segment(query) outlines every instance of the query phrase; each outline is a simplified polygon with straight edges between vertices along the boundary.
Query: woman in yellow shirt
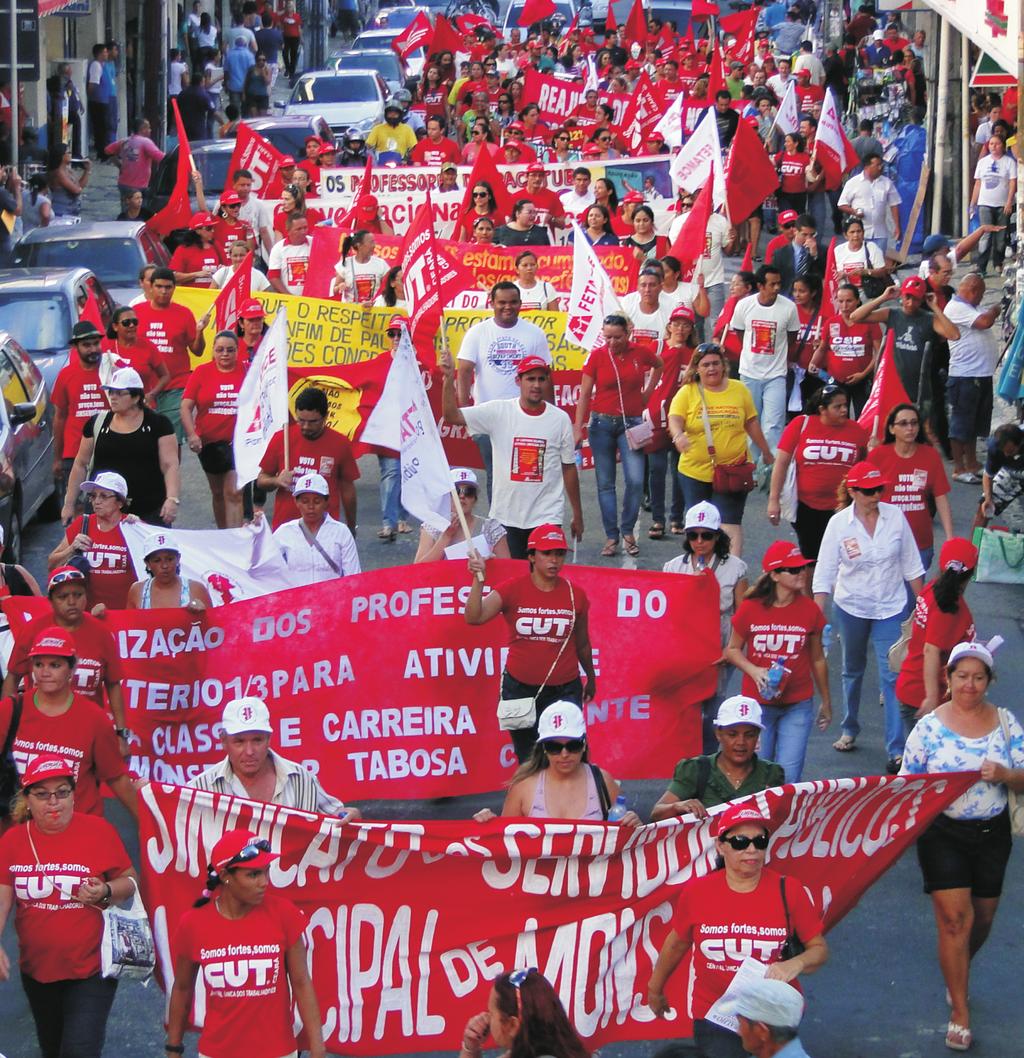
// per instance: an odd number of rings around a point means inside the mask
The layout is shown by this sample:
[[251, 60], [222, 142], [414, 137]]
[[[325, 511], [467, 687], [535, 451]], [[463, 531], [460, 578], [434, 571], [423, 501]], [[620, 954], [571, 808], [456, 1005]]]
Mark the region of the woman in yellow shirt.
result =
[[696, 349], [691, 364], [696, 377], [680, 387], [669, 408], [669, 431], [673, 445], [680, 454], [678, 466], [686, 510], [702, 501], [710, 501], [718, 508], [722, 519], [722, 528], [730, 538], [732, 554], [740, 556], [743, 542], [741, 523], [746, 497], [746, 492], [718, 492], [713, 489], [714, 466], [709, 452], [703, 411], [705, 407], [717, 465], [732, 465], [748, 459], [748, 437], [761, 452], [766, 466], [775, 460], [762, 431], [750, 392], [741, 382], [729, 378], [724, 353], [716, 343], [704, 343]]

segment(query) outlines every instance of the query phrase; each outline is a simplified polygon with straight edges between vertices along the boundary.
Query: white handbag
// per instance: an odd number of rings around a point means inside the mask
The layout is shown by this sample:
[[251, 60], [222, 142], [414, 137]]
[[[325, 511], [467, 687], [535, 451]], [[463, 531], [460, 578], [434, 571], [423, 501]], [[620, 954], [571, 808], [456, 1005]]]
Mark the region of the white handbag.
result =
[[804, 416], [804, 421], [795, 447], [787, 467], [785, 479], [781, 489], [779, 498], [781, 519], [790, 523], [795, 522], [798, 508], [797, 456], [797, 449], [809, 422], [809, 416]]
[[101, 971], [104, 978], [133, 978], [142, 980], [145, 985], [152, 976], [155, 966], [155, 946], [147, 914], [140, 895], [137, 883], [132, 878], [133, 896], [128, 908], [112, 905], [102, 911], [104, 922], [101, 943]]
[[[1014, 837], [1024, 837], [1024, 799], [1013, 790], [1007, 787], [1007, 793], [1011, 832]], [[1000, 724], [1007, 749], [1008, 761], [1008, 767], [1013, 768], [1012, 756], [1010, 752], [1011, 740], [1008, 718], [1008, 712], [1002, 708], [998, 708]]]

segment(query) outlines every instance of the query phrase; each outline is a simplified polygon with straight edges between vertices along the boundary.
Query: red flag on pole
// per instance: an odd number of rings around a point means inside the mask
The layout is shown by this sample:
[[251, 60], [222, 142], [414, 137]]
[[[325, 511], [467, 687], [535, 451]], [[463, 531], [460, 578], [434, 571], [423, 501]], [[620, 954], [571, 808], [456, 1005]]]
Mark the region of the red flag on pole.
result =
[[187, 227], [192, 215], [192, 209], [189, 190], [194, 166], [189, 142], [175, 98], [171, 102], [177, 130], [178, 144], [177, 170], [174, 188], [165, 206], [146, 222], [146, 226], [162, 238], [177, 229]]
[[894, 360], [895, 331], [890, 327], [869, 396], [858, 419], [859, 424], [874, 437], [880, 440], [884, 433], [884, 425], [889, 414], [896, 405], [902, 403], [912, 403], [899, 376]]
[[779, 187], [778, 173], [757, 133], [745, 120], [740, 119], [728, 153], [725, 170], [727, 210], [731, 223], [737, 225], [750, 216], [757, 207]]
[[217, 295], [214, 304], [216, 327], [218, 331], [234, 328], [242, 304], [251, 297], [251, 288], [253, 264], [253, 252], [251, 251]]
[[426, 45], [433, 35], [434, 29], [424, 11], [420, 10], [407, 27], [392, 40], [391, 46], [398, 56], [404, 62], [409, 54], [418, 48]]
[[[479, 183], [486, 183], [493, 191], [497, 205], [496, 225], [503, 224], [510, 214], [514, 199], [507, 189], [504, 179], [500, 173], [493, 157], [484, 146], [479, 151], [467, 182], [462, 207], [463, 215], [469, 213], [473, 205], [473, 188]], [[471, 237], [472, 231], [466, 231], [466, 238]]]
[[266, 139], [243, 123], [239, 123], [237, 130], [236, 145], [232, 154], [227, 171], [229, 175], [240, 169], [249, 170], [253, 176], [253, 194], [259, 198], [267, 198], [280, 193], [281, 187], [279, 176], [280, 165], [285, 155]]
[[726, 71], [720, 50], [716, 41], [712, 54], [709, 59], [708, 64], [709, 83], [708, 88], [708, 97], [713, 101], [720, 90], [728, 91], [726, 84]]
[[93, 285], [95, 281], [91, 278], [88, 282], [88, 288], [86, 300], [79, 314], [79, 320], [90, 322], [102, 333], [106, 334], [106, 326], [103, 321], [100, 308]]
[[667, 253], [677, 258], [681, 263], [692, 264], [705, 252], [707, 229], [712, 209], [712, 196], [713, 180], [707, 180], [703, 185], [674, 242]]
[[753, 258], [754, 244], [749, 241], [746, 250], [740, 266], [740, 270], [749, 272], [753, 270]]
[[661, 100], [655, 93], [653, 85], [645, 69], [641, 74], [635, 86], [629, 103], [623, 116], [620, 128], [622, 135], [631, 150], [637, 151], [646, 140], [646, 134], [660, 120], [664, 108]]
[[609, 0], [605, 24], [605, 31], [606, 35], [611, 32], [616, 32], [618, 28], [615, 16], [613, 4], [612, 0]]
[[446, 51], [456, 52], [463, 50], [463, 41], [455, 29], [443, 14], [438, 14], [435, 19], [434, 30], [428, 51], [433, 55]]
[[735, 37], [736, 43], [731, 52], [733, 58], [748, 64], [754, 60], [756, 28], [756, 24], [760, 8], [755, 6], [746, 12], [740, 12], [722, 17], [719, 22], [724, 32], [728, 33]]
[[835, 301], [839, 283], [836, 270], [835, 253], [836, 238], [834, 236], [829, 244], [826, 257], [825, 272], [823, 283], [822, 310], [826, 313], [832, 313], [836, 312]]
[[813, 153], [826, 178], [826, 186], [830, 188], [839, 186], [843, 174], [859, 163], [859, 159], [843, 128], [841, 118], [831, 89], [827, 89], [823, 103], [815, 140]]
[[627, 44], [634, 42], [644, 45], [647, 40], [647, 20], [642, 0], [634, 0], [632, 7], [624, 28]]
[[527, 27], [535, 23], [540, 22], [548, 18], [558, 10], [554, 0], [526, 0], [518, 19], [517, 25], [521, 27]]
[[[358, 185], [356, 196], [349, 210], [337, 220], [337, 226], [344, 231], [353, 231], [359, 227], [361, 216], [361, 208], [365, 199], [371, 195], [371, 182], [373, 162], [372, 155], [368, 155], [365, 165], [363, 176]], [[371, 204], [369, 212], [376, 213], [376, 206]]]
[[719, 6], [706, 0], [692, 0], [691, 18], [694, 20], [702, 21], [712, 17], [719, 17]]

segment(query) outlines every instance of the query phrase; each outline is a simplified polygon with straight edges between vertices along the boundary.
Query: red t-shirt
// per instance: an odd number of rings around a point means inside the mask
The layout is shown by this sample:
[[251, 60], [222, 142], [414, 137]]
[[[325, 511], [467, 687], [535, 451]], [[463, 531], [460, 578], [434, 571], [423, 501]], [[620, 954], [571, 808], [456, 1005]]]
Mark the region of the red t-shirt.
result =
[[745, 640], [746, 656], [751, 663], [766, 669], [779, 657], [790, 671], [784, 679], [779, 697], [769, 702], [764, 701], [749, 674], [743, 676], [742, 693], [753, 697], [763, 704], [778, 705], [792, 704], [811, 698], [814, 692], [807, 638], [810, 633], [820, 633], [825, 623], [821, 610], [809, 596], [799, 595], [785, 607], [766, 606], [762, 600], [747, 599], [742, 602], [732, 620], [733, 629]]
[[[289, 427], [290, 468], [296, 479], [301, 475], [316, 472], [327, 480], [330, 491], [328, 502], [329, 513], [337, 520], [345, 521], [340, 509], [340, 484], [346, 481], [353, 482], [359, 479], [360, 473], [348, 438], [328, 428], [315, 441], [304, 438], [298, 425], [293, 423]], [[278, 489], [275, 496], [272, 527], [276, 528], [285, 522], [301, 516], [290, 490]], [[275, 477], [284, 468], [283, 433], [279, 432], [271, 440], [261, 462], [261, 471]]]
[[[575, 645], [573, 621], [573, 601], [577, 620], [584, 620], [589, 610], [589, 602], [584, 590], [573, 584], [571, 591], [567, 581], [560, 578], [553, 592], [545, 592], [536, 588], [530, 577], [526, 575], [506, 581], [495, 588], [502, 600], [502, 613], [509, 627], [510, 641], [506, 670], [517, 680], [530, 686], [539, 686], [546, 681], [548, 685], [566, 684], [579, 676], [579, 661]], [[569, 638], [552, 672], [548, 675], [564, 642]]]
[[411, 162], [418, 165], [431, 166], [438, 166], [444, 162], [461, 163], [461, 157], [458, 147], [453, 141], [444, 137], [439, 143], [435, 143], [428, 138], [424, 138], [419, 141], [409, 154]]
[[[272, 220], [272, 229], [283, 236], [287, 234], [287, 221], [290, 211], [285, 211], [283, 207], [279, 202], [274, 208]], [[317, 208], [307, 206], [304, 211], [310, 228], [319, 223], [324, 219], [322, 212]]]
[[222, 371], [211, 361], [197, 367], [187, 382], [182, 397], [194, 401], [196, 431], [204, 444], [215, 442], [232, 441], [237, 413], [238, 395], [246, 375], [246, 368], [241, 363], [229, 372]]
[[[95, 516], [90, 516], [87, 534], [93, 542], [92, 547], [84, 553], [91, 566], [87, 588], [89, 605], [103, 604], [112, 609], [123, 609], [126, 605], [128, 592], [135, 579], [134, 570], [119, 523], [110, 531], [101, 530]], [[68, 543], [83, 531], [84, 518], [80, 515], [67, 527], [65, 536]]]
[[560, 198], [555, 192], [548, 188], [542, 188], [532, 194], [524, 192], [524, 197], [528, 198], [536, 207], [538, 214], [536, 223], [543, 226], [548, 224], [552, 218], [565, 218], [565, 210]]
[[[69, 979], [80, 980], [100, 973], [100, 945], [103, 929], [103, 917], [96, 907], [80, 903], [72, 897], [87, 878], [95, 876], [108, 881], [125, 873], [132, 866], [128, 854], [114, 827], [103, 819], [76, 811], [67, 829], [57, 834], [45, 833], [31, 823], [13, 827], [0, 840], [0, 885], [12, 886], [16, 903], [15, 925], [19, 944], [19, 964], [22, 972], [43, 983]], [[32, 830], [32, 841], [39, 856], [37, 860], [29, 841], [29, 826]], [[76, 789], [76, 810], [79, 795]]]
[[869, 435], [857, 422], [848, 420], [842, 429], [823, 425], [817, 414], [810, 416], [799, 416], [787, 425], [778, 444], [779, 449], [793, 455], [797, 460], [797, 489], [799, 502], [820, 511], [832, 510], [836, 507], [838, 486], [853, 465], [864, 458]]
[[776, 155], [775, 164], [780, 176], [781, 186], [781, 191], [788, 194], [798, 194], [807, 192], [805, 172], [811, 161], [810, 156], [802, 151], [791, 155], [783, 151]]
[[192, 312], [184, 306], [172, 302], [166, 309], [155, 308], [151, 303], [141, 303], [135, 308], [140, 321], [139, 338], [144, 338], [153, 344], [165, 359], [171, 375], [165, 390], [183, 389], [191, 371], [189, 348], [195, 341], [197, 335], [196, 320]]
[[230, 223], [224, 218], [218, 218], [214, 227], [214, 241], [224, 261], [229, 263], [229, 253], [231, 245], [235, 242], [241, 240], [247, 242], [251, 247], [254, 242], [254, 235], [252, 227], [246, 222]]
[[269, 891], [262, 902], [239, 920], [224, 919], [214, 901], [198, 909], [189, 910], [182, 916], [173, 943], [173, 951], [196, 963], [206, 990], [206, 1016], [199, 1042], [200, 1052], [210, 1058], [235, 1058], [240, 1055], [285, 1055], [296, 1050], [296, 1038], [292, 1029], [291, 996], [286, 969], [286, 952], [301, 938], [305, 925], [305, 916], [292, 902]]
[[[45, 716], [34, 704], [32, 691], [27, 691], [23, 698], [22, 712], [13, 747], [13, 755], [19, 773], [23, 773], [30, 762], [42, 753], [55, 753], [71, 764], [75, 772], [75, 812], [102, 816], [103, 812], [99, 783], [112, 781], [127, 773], [110, 717], [92, 701], [75, 693], [69, 710], [58, 717]], [[11, 720], [13, 698], [0, 700], [0, 730], [7, 731]]]
[[[422, 102], [425, 109], [425, 119], [434, 116], [438, 116], [446, 119], [446, 104], [450, 88], [442, 85], [439, 89], [422, 91]], [[459, 158], [453, 158], [452, 161], [458, 162]]]
[[85, 423], [96, 414], [110, 411], [101, 386], [98, 367], [90, 369], [84, 368], [76, 354], [72, 352], [70, 361], [59, 372], [53, 386], [51, 403], [65, 415], [62, 458], [73, 458], [77, 455], [82, 438]]
[[883, 500], [900, 507], [911, 527], [918, 549], [930, 548], [934, 541], [933, 522], [928, 499], [949, 494], [950, 485], [942, 459], [930, 444], [918, 444], [913, 456], [905, 459], [898, 456], [892, 444], [879, 445], [871, 451], [867, 459], [879, 468], [890, 482], [883, 493]]
[[[104, 707], [106, 698], [104, 683], [122, 680], [121, 662], [114, 637], [102, 622], [90, 614], [84, 614], [78, 628], [62, 630], [73, 638], [76, 651], [76, 664], [72, 681], [73, 691]], [[9, 671], [19, 678], [29, 676], [31, 667], [27, 653], [38, 634], [55, 624], [52, 613], [31, 620], [16, 637], [9, 662]]]
[[129, 366], [135, 369], [142, 378], [144, 388], [148, 393], [157, 383], [157, 370], [164, 362], [163, 354], [149, 341], [144, 339], [137, 339], [135, 343], [129, 346], [110, 339], [104, 339], [101, 345], [102, 351], [114, 354], [119, 366]]
[[823, 328], [823, 337], [826, 343], [826, 368], [828, 373], [842, 384], [851, 376], [868, 368], [872, 362], [874, 343], [881, 338], [879, 325], [871, 323], [848, 323], [838, 314], [827, 320]]
[[[590, 410], [595, 413], [617, 416], [639, 416], [643, 414], [642, 390], [647, 372], [655, 366], [658, 358], [652, 350], [641, 345], [631, 344], [624, 356], [615, 358], [613, 362], [611, 353], [605, 348], [590, 352], [581, 372], [595, 381]], [[616, 379], [616, 367], [618, 371], [618, 383]]]
[[674, 81], [664, 80], [656, 82], [653, 87], [655, 92], [659, 97], [661, 101], [663, 109], [670, 107], [677, 97], [685, 91], [688, 87], [679, 79]]
[[[191, 273], [207, 267], [214, 271], [225, 264], [219, 248], [215, 243], [207, 247], [191, 246], [179, 246], [172, 255], [169, 266], [175, 273]], [[178, 280], [179, 285], [201, 287], [207, 288], [212, 286], [212, 277], [198, 277], [190, 280]]]
[[768, 244], [765, 251], [764, 260], [768, 262], [771, 261], [775, 251], [794, 241], [785, 234], [780, 234], [772, 238]]
[[[896, 694], [900, 702], [918, 708], [926, 696], [923, 672], [924, 646], [930, 645], [940, 649], [942, 667], [947, 662], [949, 653], [957, 643], [975, 640], [975, 628], [972, 613], [962, 597], [956, 613], [948, 614], [940, 610], [934, 599], [934, 581], [924, 587], [916, 601], [907, 653], [896, 682]], [[947, 686], [943, 671], [940, 667], [940, 688]]]
[[822, 325], [822, 318], [819, 311], [810, 306], [796, 305], [799, 324], [797, 332], [797, 339], [789, 359], [791, 363], [794, 362], [805, 370], [809, 365], [820, 337]]
[[277, 16], [278, 20], [278, 24], [281, 28], [283, 37], [292, 39], [301, 37], [302, 19], [298, 13], [283, 13]]
[[[787, 938], [787, 918], [781, 890], [783, 876], [772, 870], [763, 869], [757, 888], [749, 892], [735, 892], [728, 886], [725, 871], [720, 870], [687, 883], [681, 890], [672, 919], [672, 928], [680, 938], [693, 946], [692, 1017], [703, 1018], [728, 987], [744, 959], [750, 956], [765, 964], [781, 961], [780, 950]], [[785, 881], [790, 927], [804, 943], [823, 933], [823, 923], [806, 890], [795, 878]]]

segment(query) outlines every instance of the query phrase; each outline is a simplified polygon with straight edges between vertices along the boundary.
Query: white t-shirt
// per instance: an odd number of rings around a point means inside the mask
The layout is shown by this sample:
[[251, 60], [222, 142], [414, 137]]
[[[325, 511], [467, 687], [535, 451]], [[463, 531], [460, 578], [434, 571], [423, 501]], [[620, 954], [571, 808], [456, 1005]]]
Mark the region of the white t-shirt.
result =
[[491, 439], [493, 455], [493, 494], [489, 514], [504, 525], [526, 529], [547, 523], [562, 524], [565, 496], [561, 467], [574, 463], [574, 446], [572, 424], [567, 413], [551, 404], [546, 404], [541, 415], [527, 415], [518, 397], [508, 400], [494, 400], [461, 409], [471, 434], [488, 434]]
[[303, 244], [293, 245], [285, 241], [276, 243], [270, 252], [268, 266], [268, 273], [279, 273], [281, 281], [288, 293], [302, 296], [307, 276], [311, 243], [311, 239], [307, 237]]
[[101, 83], [103, 76], [104, 68], [102, 63], [94, 59], [89, 63], [87, 73], [87, 83], [90, 85], [97, 85]]
[[546, 336], [538, 326], [520, 318], [513, 327], [500, 327], [491, 319], [482, 321], [469, 328], [458, 352], [457, 360], [473, 364], [475, 375], [473, 394], [475, 404], [480, 405], [491, 401], [519, 399], [519, 388], [516, 372], [519, 363], [525, 356], [538, 356], [550, 365], [552, 359]]
[[525, 288], [517, 281], [516, 285], [520, 292], [523, 309], [547, 309], [549, 302], [558, 300], [558, 293], [552, 285], [545, 280], [538, 280], [532, 288]]
[[978, 205], [990, 207], [1004, 207], [1007, 201], [1009, 182], [1017, 178], [1017, 165], [1015, 159], [1007, 153], [997, 159], [992, 154], [979, 159], [974, 173], [975, 179], [980, 181]]
[[672, 310], [681, 305], [693, 309], [694, 300], [698, 292], [697, 285], [692, 282], [680, 281], [673, 291], [662, 291], [660, 297], [662, 303], [669, 302]]
[[762, 305], [757, 294], [751, 294], [737, 303], [730, 325], [733, 330], [742, 331], [743, 341], [740, 362], [740, 375], [757, 380], [765, 380], [786, 375], [787, 367], [789, 332], [799, 332], [799, 319], [795, 303], [780, 294], [771, 305]]
[[[222, 289], [235, 273], [229, 264], [216, 270], [211, 277], [213, 286]], [[270, 284], [266, 277], [259, 269], [252, 268], [250, 288], [252, 292], [261, 292], [270, 289]]]
[[864, 174], [858, 174], [846, 183], [838, 201], [838, 205], [849, 205], [861, 213], [863, 221], [866, 238], [887, 238], [888, 228], [891, 206], [899, 205], [902, 199], [889, 177], [879, 176], [869, 181]]
[[169, 97], [177, 97], [182, 89], [182, 82], [183, 78], [187, 73], [187, 66], [181, 62], [170, 62], [167, 87]]
[[591, 189], [583, 196], [578, 195], [572, 188], [560, 194], [561, 202], [567, 215], [578, 217], [596, 202], [594, 194]]
[[718, 284], [724, 284], [725, 278], [723, 255], [723, 246], [729, 231], [730, 226], [728, 220], [720, 214], [714, 212], [709, 218], [705, 237], [704, 258], [702, 262], [701, 271], [704, 277], [706, 288]]
[[352, 254], [343, 261], [339, 261], [334, 268], [341, 283], [340, 295], [342, 301], [362, 303], [367, 300], [371, 300], [378, 294], [381, 282], [391, 268], [387, 261], [373, 254], [367, 262], [358, 262]]
[[634, 291], [620, 300], [624, 312], [633, 325], [631, 340], [654, 346], [664, 338], [669, 318], [673, 309], [680, 303], [686, 304], [685, 300], [677, 299], [678, 289], [685, 285], [681, 283], [673, 295], [659, 294], [659, 308], [652, 313], [644, 312], [640, 307], [640, 292]]
[[998, 346], [993, 329], [974, 329], [973, 324], [983, 310], [968, 303], [955, 295], [944, 310], [946, 316], [959, 330], [961, 338], [949, 342], [950, 355], [948, 377], [993, 378], [998, 358]]
[[[836, 243], [834, 250], [835, 267], [841, 283], [849, 280], [844, 271], [848, 265], [851, 269], [866, 268], [874, 270], [884, 266], [884, 258], [877, 245], [865, 239], [860, 251], [852, 251], [847, 243]], [[859, 285], [860, 280], [858, 276], [854, 285]]]

